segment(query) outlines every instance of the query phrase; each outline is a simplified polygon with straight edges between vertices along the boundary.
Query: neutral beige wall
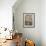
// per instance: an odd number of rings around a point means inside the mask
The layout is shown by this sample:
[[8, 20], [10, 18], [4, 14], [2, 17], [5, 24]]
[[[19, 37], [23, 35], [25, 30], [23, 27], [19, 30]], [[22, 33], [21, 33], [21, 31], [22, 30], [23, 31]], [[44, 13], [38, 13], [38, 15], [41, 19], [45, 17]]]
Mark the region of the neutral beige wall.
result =
[[[25, 38], [28, 37], [26, 38], [31, 39], [35, 41], [36, 45], [36, 46], [40, 46], [41, 41], [39, 40], [41, 40], [40, 35], [41, 35], [40, 32], [40, 18], [41, 6], [40, 0], [24, 0], [19, 4], [16, 3], [17, 5], [18, 6], [13, 8], [15, 23], [15, 28], [19, 31], [17, 32], [22, 32], [23, 33], [23, 37]], [[23, 13], [35, 13], [35, 28], [24, 28], [23, 25]], [[15, 4], [14, 6], [16, 6]]]

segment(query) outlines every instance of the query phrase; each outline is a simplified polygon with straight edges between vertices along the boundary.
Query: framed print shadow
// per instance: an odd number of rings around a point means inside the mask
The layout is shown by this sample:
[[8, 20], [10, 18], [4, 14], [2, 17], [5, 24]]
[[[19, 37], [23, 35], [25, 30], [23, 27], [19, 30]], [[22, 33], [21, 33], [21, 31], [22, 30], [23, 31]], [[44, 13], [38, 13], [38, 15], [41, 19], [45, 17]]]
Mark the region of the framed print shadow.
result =
[[35, 26], [35, 13], [23, 13], [23, 26], [26, 28], [34, 28]]

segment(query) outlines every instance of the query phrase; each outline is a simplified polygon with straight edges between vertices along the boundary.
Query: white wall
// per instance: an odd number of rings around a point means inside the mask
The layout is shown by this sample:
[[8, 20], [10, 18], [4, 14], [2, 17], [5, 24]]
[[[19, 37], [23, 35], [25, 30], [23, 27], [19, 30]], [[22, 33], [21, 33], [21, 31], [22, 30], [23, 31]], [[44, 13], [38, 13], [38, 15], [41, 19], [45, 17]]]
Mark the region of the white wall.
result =
[[12, 28], [12, 7], [16, 1], [17, 0], [0, 0], [0, 27], [6, 27], [10, 29]]
[[[31, 39], [35, 41], [36, 46], [41, 46], [41, 40], [40, 27], [40, 21], [41, 9], [41, 1], [39, 0], [21, 0], [23, 1], [19, 4], [17, 3], [14, 5], [13, 10], [14, 10], [13, 13], [14, 11], [15, 21], [15, 28], [19, 31], [17, 32], [22, 32], [25, 39], [26, 38]], [[35, 13], [35, 28], [24, 28], [23, 25], [23, 13]], [[17, 8], [16, 5], [16, 4], [17, 4]], [[20, 2], [20, 1], [19, 0], [19, 2]]]
[[40, 27], [41, 31], [41, 34], [42, 46], [46, 46], [46, 0], [42, 0], [41, 3], [41, 14], [40, 21], [41, 29]]

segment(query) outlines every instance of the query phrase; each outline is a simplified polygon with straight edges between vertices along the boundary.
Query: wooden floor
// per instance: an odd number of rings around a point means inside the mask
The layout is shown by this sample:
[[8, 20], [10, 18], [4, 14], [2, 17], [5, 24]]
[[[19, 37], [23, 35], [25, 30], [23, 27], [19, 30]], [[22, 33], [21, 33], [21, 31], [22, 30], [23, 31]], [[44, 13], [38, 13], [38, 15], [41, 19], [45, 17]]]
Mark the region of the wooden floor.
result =
[[0, 46], [16, 46], [15, 41], [15, 39], [11, 40], [6, 40], [6, 42], [2, 43]]

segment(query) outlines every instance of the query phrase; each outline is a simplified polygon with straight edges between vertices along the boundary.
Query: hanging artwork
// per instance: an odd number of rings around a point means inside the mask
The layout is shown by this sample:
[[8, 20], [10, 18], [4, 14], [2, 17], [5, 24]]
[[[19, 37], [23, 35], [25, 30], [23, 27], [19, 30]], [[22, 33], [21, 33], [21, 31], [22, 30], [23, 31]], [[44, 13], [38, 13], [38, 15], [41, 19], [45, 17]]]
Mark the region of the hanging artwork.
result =
[[31, 27], [31, 28], [35, 27], [35, 13], [24, 13], [23, 16], [23, 26], [26, 27]]

